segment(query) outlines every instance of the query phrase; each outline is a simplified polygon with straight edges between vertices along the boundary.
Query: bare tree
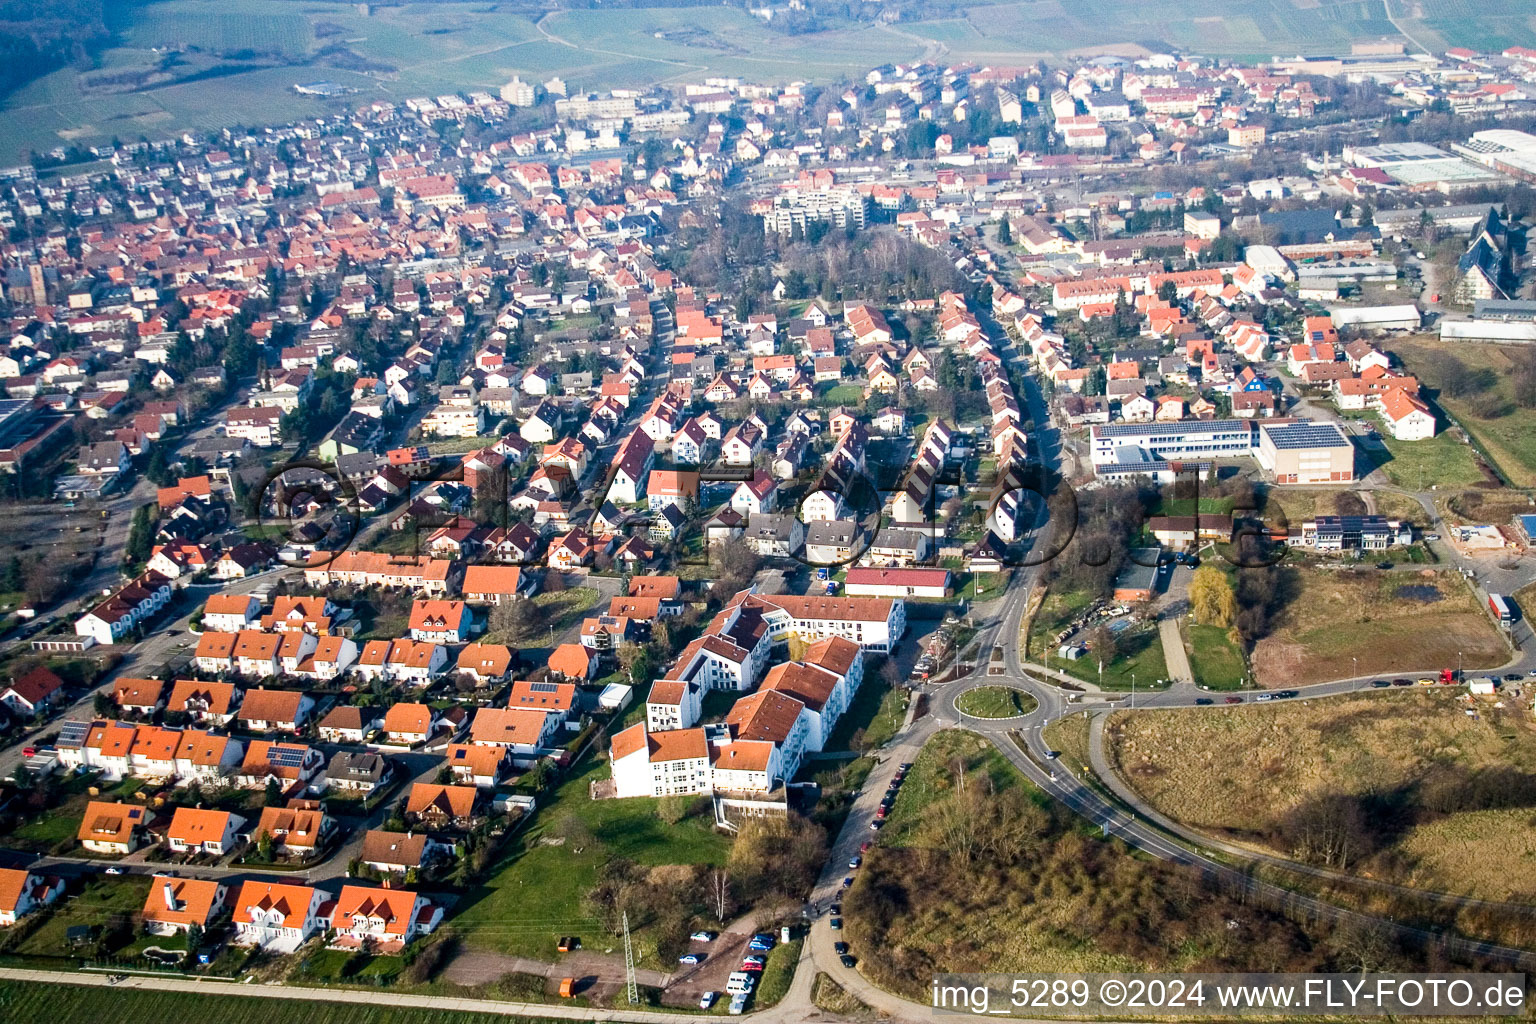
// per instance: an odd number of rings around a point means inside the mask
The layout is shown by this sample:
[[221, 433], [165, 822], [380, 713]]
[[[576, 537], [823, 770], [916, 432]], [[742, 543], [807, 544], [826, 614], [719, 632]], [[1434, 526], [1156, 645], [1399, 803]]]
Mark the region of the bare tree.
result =
[[723, 869], [717, 869], [711, 872], [708, 878], [709, 898], [718, 922], [723, 924], [731, 909], [731, 894], [729, 873]]

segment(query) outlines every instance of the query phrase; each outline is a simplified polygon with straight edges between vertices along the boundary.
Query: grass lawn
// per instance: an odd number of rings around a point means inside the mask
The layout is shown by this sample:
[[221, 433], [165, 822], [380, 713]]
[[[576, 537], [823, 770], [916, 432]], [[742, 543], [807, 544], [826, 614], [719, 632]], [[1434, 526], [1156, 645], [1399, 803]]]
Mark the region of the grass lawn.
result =
[[556, 636], [583, 618], [598, 602], [601, 593], [594, 587], [575, 587], [560, 591], [538, 594], [531, 600], [544, 611], [547, 627], [552, 627]]
[[[510, 843], [507, 854], [484, 884], [466, 894], [453, 921], [469, 947], [549, 960], [560, 935], [581, 935], [588, 948], [601, 949], [621, 940], [602, 934], [598, 922], [586, 914], [581, 905], [583, 895], [594, 885], [600, 864], [619, 857], [650, 866], [673, 864], [724, 864], [730, 848], [730, 839], [715, 833], [710, 815], [690, 817], [674, 825], [664, 824], [657, 813], [657, 800], [645, 798], [595, 801], [588, 798], [590, 782], [607, 774], [606, 763], [589, 757], [540, 809], [535, 823]], [[642, 931], [634, 936], [645, 966], [671, 968], [656, 961], [654, 946]]]
[[[1418, 378], [1431, 388], [1439, 385], [1434, 361], [1439, 353], [1451, 353], [1472, 371], [1489, 371], [1490, 386], [1484, 393], [1454, 398], [1441, 393], [1437, 399], [1441, 406], [1475, 437], [1489, 457], [1512, 483], [1521, 487], [1536, 486], [1536, 409], [1518, 407], [1513, 400], [1512, 376], [1514, 364], [1509, 347], [1492, 344], [1444, 343], [1426, 337], [1392, 343], [1391, 349]], [[1430, 480], [1444, 488], [1447, 482]]]
[[820, 404], [833, 405], [843, 404], [856, 405], [862, 405], [864, 398], [863, 390], [861, 386], [854, 384], [835, 385], [817, 399]]
[[1091, 595], [1085, 591], [1065, 591], [1052, 586], [1035, 614], [1031, 628], [1041, 634], [1053, 635], [1073, 620], [1091, 602]]
[[963, 577], [963, 583], [955, 592], [954, 597], [970, 601], [981, 600], [990, 600], [999, 596], [1007, 585], [1009, 578], [1009, 573], [965, 573]]
[[1427, 569], [1412, 575], [1363, 570], [1338, 570], [1286, 565], [1279, 570], [1282, 602], [1269, 634], [1258, 641], [1250, 657], [1254, 678], [1263, 686], [1306, 684], [1361, 674], [1410, 672], [1457, 665], [1459, 656], [1467, 669], [1497, 667], [1509, 658], [1505, 642], [1484, 613], [1467, 583], [1455, 573]]
[[329, 982], [355, 984], [362, 979], [380, 979], [385, 981], [395, 978], [404, 969], [404, 960], [398, 956], [372, 955], [341, 950], [322, 949], [298, 963], [288, 980], [297, 984], [325, 983]]
[[755, 1009], [763, 1009], [777, 1004], [788, 993], [800, 955], [804, 939], [796, 938], [787, 943], [779, 943], [769, 953], [758, 983], [753, 1000]]
[[15, 952], [26, 955], [45, 956], [69, 955], [71, 951], [66, 940], [68, 927], [83, 925], [103, 930], [117, 922], [125, 922], [142, 909], [148, 890], [145, 879], [128, 876], [93, 875], [78, 895], [66, 895], [61, 898], [47, 920], [17, 946]]
[[[893, 689], [876, 675], [866, 672], [863, 682], [826, 743], [825, 749], [829, 751], [866, 750], [874, 749], [889, 741], [900, 727], [906, 713], [908, 694], [904, 689]], [[854, 745], [854, 736], [862, 732], [861, 743]]]
[[1078, 776], [1085, 775], [1090, 766], [1089, 739], [1091, 727], [1091, 716], [1085, 713], [1065, 715], [1049, 723], [1042, 731], [1042, 737], [1050, 748], [1058, 752], [1060, 763]]
[[1053, 647], [1048, 651], [1045, 663], [1050, 667], [1112, 691], [1129, 691], [1134, 683], [1137, 690], [1154, 690], [1164, 686], [1168, 673], [1158, 630], [1154, 622], [1130, 628], [1117, 636], [1118, 654], [1114, 661], [1104, 665], [1101, 673], [1092, 652], [1074, 661], [1058, 658]]
[[914, 845], [920, 830], [924, 809], [956, 788], [956, 765], [963, 765], [967, 778], [1001, 789], [1020, 784], [1028, 785], [991, 743], [971, 733], [959, 730], [946, 730], [937, 733], [924, 745], [907, 774], [878, 840], [879, 845], [901, 847]]
[[82, 819], [83, 804], [73, 800], [17, 827], [6, 840], [7, 844], [21, 849], [47, 852], [53, 850], [61, 843], [74, 840], [78, 834]]
[[1246, 673], [1246, 666], [1239, 648], [1231, 642], [1227, 629], [1217, 626], [1186, 623], [1185, 634], [1190, 664], [1196, 682], [1214, 690], [1230, 690], [1239, 688]]
[[1003, 686], [986, 686], [967, 691], [956, 700], [957, 708], [964, 714], [979, 718], [998, 719], [1017, 717], [1033, 712], [1038, 706], [1036, 699], [1022, 690]]
[[1518, 701], [1500, 709], [1491, 698], [1477, 700], [1469, 717], [1460, 686], [1361, 693], [1318, 701], [1113, 714], [1105, 740], [1123, 776], [1151, 803], [1176, 820], [1293, 856], [1296, 822], [1305, 820], [1318, 800], [1357, 802], [1347, 818], [1357, 836], [1346, 869], [1392, 882], [1494, 900], [1536, 900], [1536, 879], [1507, 867], [1536, 858], [1536, 834], [1530, 827], [1530, 806], [1492, 798], [1480, 787], [1497, 779], [1529, 778], [1536, 769], [1536, 722]]
[[1181, 499], [1161, 498], [1156, 504], [1149, 516], [1189, 516], [1198, 513], [1205, 514], [1226, 515], [1232, 513], [1234, 502], [1232, 498], [1206, 497]]
[[736, 691], [711, 689], [704, 694], [701, 706], [701, 721], [710, 722], [723, 720], [733, 706], [741, 697], [741, 693]]
[[1416, 491], [1468, 487], [1483, 481], [1485, 477], [1479, 468], [1473, 449], [1457, 440], [1451, 432], [1443, 431], [1431, 439], [1415, 441], [1399, 441], [1387, 435], [1381, 435], [1387, 456], [1381, 460], [1381, 467], [1391, 481], [1399, 487]]

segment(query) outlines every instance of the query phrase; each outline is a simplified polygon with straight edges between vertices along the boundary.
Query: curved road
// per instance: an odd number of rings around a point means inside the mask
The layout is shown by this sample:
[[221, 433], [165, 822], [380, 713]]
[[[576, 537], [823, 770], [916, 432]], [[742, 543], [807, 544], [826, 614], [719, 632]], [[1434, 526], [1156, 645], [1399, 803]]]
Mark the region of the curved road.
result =
[[[814, 972], [823, 972], [868, 1006], [898, 1019], [928, 1018], [933, 1009], [877, 988], [854, 969], [843, 968], [832, 947], [838, 936], [827, 922], [826, 908], [838, 895], [849, 859], [872, 834], [867, 826], [899, 763], [913, 760], [925, 741], [941, 727], [963, 727], [988, 739], [1031, 782], [1074, 811], [1134, 847], [1158, 857], [1198, 868], [1210, 879], [1284, 910], [1327, 920], [1388, 928], [1404, 938], [1463, 956], [1503, 961], [1524, 970], [1536, 966], [1536, 953], [1403, 924], [1352, 910], [1257, 879], [1202, 852], [1224, 845], [1174, 827], [1171, 831], [1194, 844], [1192, 849], [1111, 804], [1066, 771], [1048, 769], [1053, 755], [1041, 736], [1044, 727], [1071, 710], [1068, 694], [1038, 678], [1046, 671], [1019, 658], [1018, 634], [1040, 568], [1017, 569], [1001, 601], [1001, 611], [977, 636], [977, 667], [967, 679], [943, 687], [942, 706], [923, 719], [906, 721], [858, 796], [812, 895], [812, 907], [817, 909], [790, 997], [767, 1016], [809, 1005]], [[1028, 715], [1006, 720], [986, 720], [964, 715], [954, 707], [954, 699], [971, 688], [999, 684], [1013, 686], [1033, 695], [1039, 707]], [[1194, 686], [1182, 685], [1134, 698], [1135, 710], [1197, 705], [1214, 699]], [[1361, 676], [1298, 688], [1300, 700], [1372, 689], [1372, 676]], [[1530, 635], [1530, 626], [1522, 621], [1515, 632], [1516, 655], [1499, 673], [1536, 670], [1536, 645], [1518, 643]], [[1037, 436], [1042, 464], [1058, 465], [1061, 441], [1054, 430], [1043, 428]], [[1444, 528], [1432, 495], [1404, 491], [1425, 509], [1433, 527]], [[1072, 693], [1076, 701], [1118, 707], [1131, 703], [1118, 694], [1112, 702], [1104, 694]], [[1027, 395], [1036, 424], [1050, 422], [1033, 380]], [[1049, 523], [1037, 521], [1032, 539], [1038, 550], [1049, 544]], [[1001, 671], [991, 675], [988, 656], [994, 646], [1002, 648]], [[1463, 900], [1443, 894], [1419, 894], [1429, 899]], [[1257, 860], [1250, 851], [1232, 849], [1250, 861]], [[1246, 702], [1266, 691], [1245, 691]], [[939, 688], [928, 687], [929, 696], [939, 701]], [[1437, 666], [1415, 675], [1437, 673]]]

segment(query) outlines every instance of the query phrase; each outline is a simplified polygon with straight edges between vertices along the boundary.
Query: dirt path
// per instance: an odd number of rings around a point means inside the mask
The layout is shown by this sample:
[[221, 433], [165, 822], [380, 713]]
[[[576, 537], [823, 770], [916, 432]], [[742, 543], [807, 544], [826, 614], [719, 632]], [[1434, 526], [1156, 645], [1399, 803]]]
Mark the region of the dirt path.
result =
[[[568, 977], [593, 979], [597, 981], [622, 986], [626, 980], [623, 955], [586, 951], [565, 954], [557, 963], [487, 951], [465, 951], [456, 956], [444, 970], [443, 978], [452, 983], [471, 987], [491, 983], [510, 973], [524, 973], [555, 980]], [[661, 988], [669, 983], [672, 975], [659, 971], [638, 968], [636, 972], [638, 984]]]
[[1169, 673], [1170, 684], [1193, 684], [1194, 680], [1191, 667], [1183, 642], [1177, 617], [1165, 614], [1159, 621], [1159, 628], [1166, 666]]

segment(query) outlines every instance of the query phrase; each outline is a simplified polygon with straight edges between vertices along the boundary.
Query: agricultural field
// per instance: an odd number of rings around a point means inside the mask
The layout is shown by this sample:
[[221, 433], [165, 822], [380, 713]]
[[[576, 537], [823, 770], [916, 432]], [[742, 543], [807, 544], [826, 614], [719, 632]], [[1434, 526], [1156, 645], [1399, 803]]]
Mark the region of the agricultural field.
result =
[[[358, 5], [324, 0], [300, 5], [287, 0], [158, 0], [153, 3], [110, 5], [114, 41], [87, 69], [65, 68], [31, 83], [6, 99], [0, 121], [0, 163], [63, 146], [293, 120], [339, 111], [355, 103], [474, 90], [496, 90], [515, 75], [538, 82], [559, 74], [581, 90], [644, 86], [684, 76], [691, 79], [752, 69], [760, 79], [830, 81], [885, 60], [910, 59], [924, 48], [911, 38], [848, 23], [815, 35], [787, 36], [772, 32], [747, 12], [720, 8], [671, 8], [557, 12], [538, 24], [521, 14], [470, 2]], [[354, 92], [336, 97], [299, 96], [294, 84], [328, 81]]]
[[[1105, 742], [1123, 777], [1149, 802], [1174, 820], [1270, 851], [1401, 884], [1493, 900], [1531, 901], [1536, 889], [1527, 872], [1509, 869], [1536, 856], [1536, 838], [1528, 827], [1536, 798], [1536, 727], [1520, 701], [1475, 700], [1470, 706], [1459, 687], [1364, 693], [1308, 702], [1114, 714], [1109, 721]], [[1349, 842], [1329, 844], [1322, 837], [1332, 824]]]
[[[1196, 0], [1172, 10], [1122, 0], [1097, 0], [1077, 5], [1058, 0], [1033, 0], [972, 8], [963, 19], [901, 25], [905, 31], [946, 44], [954, 54], [981, 57], [1012, 53], [1044, 54], [1110, 52], [1129, 54], [1174, 49], [1226, 56], [1268, 57], [1276, 53], [1334, 53], [1354, 39], [1399, 35], [1387, 19], [1382, 0], [1323, 0], [1310, 4], [1270, 3], [1254, 0], [1223, 3], [1218, 0]], [[973, 37], [961, 30], [966, 24], [976, 33]]]
[[[1390, 350], [1428, 387], [1441, 389], [1436, 401], [1471, 434], [1502, 474], [1516, 487], [1536, 487], [1536, 409], [1522, 408], [1515, 402], [1512, 383], [1513, 362], [1510, 347], [1490, 344], [1463, 343], [1445, 344], [1429, 338], [1418, 337], [1393, 343]], [[1470, 382], [1461, 395], [1446, 394], [1440, 361], [1449, 355], [1469, 370]], [[1448, 486], [1455, 481], [1430, 478], [1428, 482]]]
[[[361, 6], [332, 0], [157, 0], [107, 6], [113, 41], [89, 66], [64, 68], [8, 96], [0, 125], [0, 162], [67, 145], [276, 122], [327, 114], [360, 102], [499, 87], [515, 75], [538, 82], [558, 74], [580, 90], [646, 86], [727, 74], [760, 81], [831, 83], [885, 62], [923, 57], [1017, 61], [1064, 53], [1113, 52], [1134, 55], [1171, 48], [1222, 56], [1267, 57], [1275, 53], [1337, 52], [1356, 39], [1397, 36], [1383, 3], [1397, 3], [1417, 39], [1493, 49], [1528, 41], [1533, 26], [1523, 0], [1323, 0], [1296, 2], [1195, 0], [1172, 14], [1129, 0], [1100, 0], [1075, 6], [1059, 0], [1022, 0], [974, 6], [959, 17], [881, 27], [823, 16], [824, 30], [799, 36], [776, 32], [744, 10], [697, 6], [554, 11], [538, 20], [510, 9], [462, 0]], [[355, 92], [331, 98], [298, 96], [292, 86], [313, 81], [329, 81]]]
[[1250, 656], [1254, 675], [1261, 687], [1300, 685], [1370, 673], [1418, 672], [1463, 663], [1468, 670], [1502, 665], [1508, 658], [1508, 648], [1466, 583], [1455, 573], [1427, 570], [1417, 573], [1325, 569], [1284, 565], [1278, 569], [1279, 605], [1269, 633], [1257, 642]]
[[1464, 47], [1484, 52], [1499, 52], [1511, 46], [1528, 45], [1532, 34], [1536, 29], [1536, 15], [1524, 0], [1386, 0], [1400, 25], [1420, 43], [1437, 50], [1453, 47]]
[[[119, 988], [0, 981], [0, 1003], [10, 1024], [56, 1024], [60, 1021], [173, 1020], [197, 1020], [205, 1024], [244, 1024], [256, 1015], [268, 1024], [462, 1024], [506, 1019], [497, 1015], [472, 1013], [461, 1010], [433, 1010], [374, 1004], [366, 1006], [305, 1000], [258, 999], [238, 994], [160, 992]], [[532, 1018], [521, 1018], [532, 1024], [553, 1024]]]

